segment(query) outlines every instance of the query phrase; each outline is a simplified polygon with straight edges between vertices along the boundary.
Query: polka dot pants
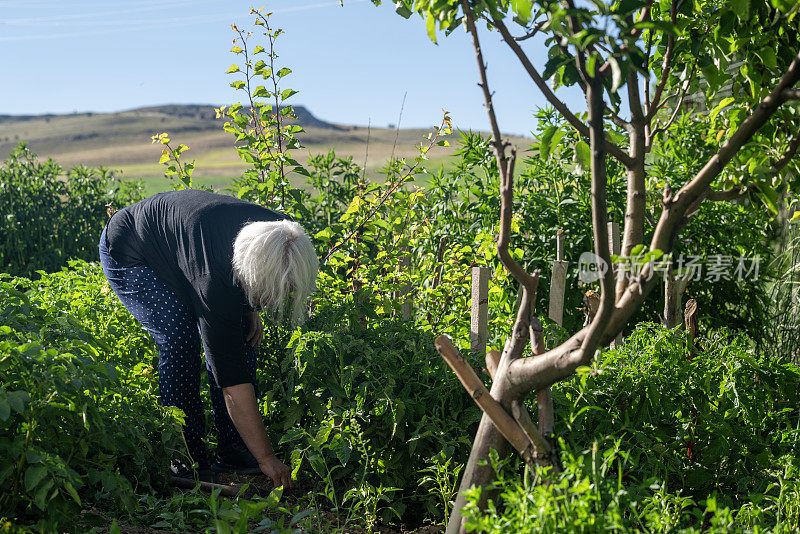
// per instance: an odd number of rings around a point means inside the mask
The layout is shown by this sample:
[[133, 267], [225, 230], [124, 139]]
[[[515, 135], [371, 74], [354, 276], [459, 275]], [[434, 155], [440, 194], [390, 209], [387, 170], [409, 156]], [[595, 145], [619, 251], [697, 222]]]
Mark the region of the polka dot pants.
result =
[[[205, 433], [205, 416], [200, 395], [202, 348], [196, 317], [181, 299], [160, 280], [152, 269], [145, 265], [126, 267], [119, 264], [107, 253], [105, 229], [100, 238], [100, 258], [102, 267], [111, 287], [131, 314], [136, 318], [149, 333], [158, 347], [159, 357], [158, 365], [160, 401], [163, 406], [176, 406], [185, 412], [184, 434], [189, 451], [195, 461], [202, 465], [208, 465], [208, 458], [203, 440]], [[217, 385], [209, 368], [207, 373], [215, 424], [217, 428], [219, 445], [246, 448], [227, 412], [221, 390]], [[255, 388], [255, 373], [256, 351], [248, 346], [247, 358]]]

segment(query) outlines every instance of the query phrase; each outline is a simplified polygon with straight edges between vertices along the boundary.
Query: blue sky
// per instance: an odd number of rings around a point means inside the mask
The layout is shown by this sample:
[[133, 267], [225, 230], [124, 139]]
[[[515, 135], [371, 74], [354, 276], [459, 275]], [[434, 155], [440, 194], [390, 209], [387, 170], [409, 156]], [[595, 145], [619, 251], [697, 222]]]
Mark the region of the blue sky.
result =
[[[241, 1], [181, 0], [101, 1], [81, 0], [0, 0], [0, 70], [4, 77], [0, 89], [0, 114], [68, 113], [75, 111], [112, 111], [166, 103], [232, 103], [237, 97], [228, 84], [233, 78], [223, 73], [237, 59], [229, 52], [234, 37], [229, 24], [249, 25], [249, 7], [263, 5]], [[386, 126], [397, 123], [403, 98], [407, 94], [401, 123], [402, 127], [428, 127], [439, 122], [442, 108], [450, 111], [456, 128], [488, 130], [474, 54], [467, 34], [459, 28], [451, 37], [440, 35], [438, 46], [429, 41], [422, 18], [414, 16], [409, 21], [395, 15], [391, 1], [377, 7], [367, 0], [345, 0], [343, 8], [336, 0], [271, 0], [264, 9], [273, 12], [272, 23], [286, 32], [278, 42], [279, 63], [294, 70], [285, 85], [299, 91], [291, 102], [307, 106], [320, 119], [346, 124]], [[497, 33], [483, 31], [482, 40], [501, 129], [506, 133], [528, 134], [533, 127], [533, 111], [545, 103], [510, 52], [502, 44]], [[547, 52], [541, 41], [525, 41], [540, 67]], [[579, 94], [571, 92], [561, 96], [577, 110], [586, 108]]]

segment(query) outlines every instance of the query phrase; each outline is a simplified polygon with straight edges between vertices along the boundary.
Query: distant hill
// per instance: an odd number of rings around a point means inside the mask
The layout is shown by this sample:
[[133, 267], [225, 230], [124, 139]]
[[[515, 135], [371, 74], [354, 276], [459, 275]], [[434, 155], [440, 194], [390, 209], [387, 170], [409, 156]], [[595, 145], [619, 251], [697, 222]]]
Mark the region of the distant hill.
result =
[[[183, 156], [189, 160], [196, 159], [195, 177], [199, 182], [218, 187], [226, 185], [245, 168], [233, 148], [233, 137], [222, 130], [222, 120], [216, 118], [213, 104], [171, 104], [139, 108], [112, 113], [86, 113], [31, 115], [0, 115], [0, 158], [5, 159], [19, 141], [26, 141], [29, 147], [41, 157], [51, 157], [67, 168], [80, 164], [96, 167], [103, 166], [120, 170], [126, 178], [141, 178], [146, 181], [148, 192], [170, 187], [163, 175], [163, 167], [157, 164], [161, 149], [151, 143], [151, 136], [166, 131], [175, 142], [187, 144], [192, 149]], [[329, 123], [316, 117], [305, 106], [294, 106], [298, 124], [306, 130], [299, 137], [305, 149], [294, 154], [298, 159], [335, 149], [338, 156], [351, 156], [362, 166], [365, 162], [369, 174], [374, 175], [392, 155], [409, 158], [417, 155], [416, 147], [429, 130], [370, 128]], [[454, 148], [437, 148], [430, 153], [429, 168], [441, 165]], [[511, 138], [519, 148], [527, 148], [528, 140], [524, 138]]]

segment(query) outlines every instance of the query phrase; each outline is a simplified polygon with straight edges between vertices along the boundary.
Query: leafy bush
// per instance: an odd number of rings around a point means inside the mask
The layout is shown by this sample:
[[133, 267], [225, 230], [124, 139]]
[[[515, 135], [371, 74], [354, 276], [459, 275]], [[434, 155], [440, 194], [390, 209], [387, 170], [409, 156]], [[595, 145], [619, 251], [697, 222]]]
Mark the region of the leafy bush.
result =
[[704, 349], [691, 359], [683, 334], [652, 325], [640, 325], [621, 348], [603, 353], [595, 366], [554, 388], [554, 399], [558, 413], [556, 434], [561, 436], [563, 473], [536, 472], [540, 485], [512, 479], [498, 462], [500, 495], [483, 517], [475, 511], [478, 494], [473, 491], [467, 516], [475, 529], [482, 532], [505, 532], [523, 528], [531, 532], [586, 532], [609, 531], [685, 532], [742, 530], [755, 527], [783, 532], [795, 529], [800, 519], [800, 464], [797, 460], [798, 420], [798, 383], [800, 368], [793, 364], [755, 355], [746, 337], [724, 330], [712, 334], [702, 342]]
[[438, 456], [445, 450], [455, 464], [465, 461], [471, 437], [477, 428], [480, 412], [435, 351], [432, 336], [416, 329], [412, 323], [388, 322], [358, 332], [317, 330], [295, 332], [289, 344], [291, 349], [261, 376], [270, 386], [262, 405], [276, 435], [284, 434], [281, 443], [290, 448], [294, 471], [304, 469], [323, 483], [325, 493], [336, 509], [348, 500], [353, 504], [378, 504], [376, 495], [355, 496], [360, 492], [388, 491], [380, 507], [367, 512], [387, 520], [403, 519], [419, 525], [423, 519], [440, 517], [444, 502], [423, 481], [425, 470], [447, 459]]
[[[59, 276], [42, 274], [48, 284], [40, 285], [21, 278], [0, 280], [0, 420], [4, 421], [0, 429], [0, 509], [13, 518], [41, 519], [40, 527], [46, 530], [73, 523], [75, 512], [87, 502], [101, 502], [115, 510], [131, 512], [136, 508], [135, 493], [164, 488], [168, 459], [183, 449], [179, 415], [173, 410], [160, 407], [156, 398], [127, 376], [143, 372], [147, 365], [140, 363], [132, 368], [115, 358], [121, 339], [111, 344], [92, 335], [76, 317], [41, 296], [57, 289]], [[90, 293], [78, 299], [85, 308], [94, 302]], [[95, 286], [96, 292], [102, 291], [102, 286]]]
[[98, 256], [97, 242], [104, 223], [108, 219], [107, 210], [121, 207], [142, 199], [142, 188], [139, 182], [120, 182], [110, 170], [102, 168], [95, 170], [79, 166], [66, 172], [52, 160], [41, 162], [22, 142], [0, 166], [0, 272], [30, 277], [38, 270], [54, 271], [61, 268], [70, 259], [96, 260]]

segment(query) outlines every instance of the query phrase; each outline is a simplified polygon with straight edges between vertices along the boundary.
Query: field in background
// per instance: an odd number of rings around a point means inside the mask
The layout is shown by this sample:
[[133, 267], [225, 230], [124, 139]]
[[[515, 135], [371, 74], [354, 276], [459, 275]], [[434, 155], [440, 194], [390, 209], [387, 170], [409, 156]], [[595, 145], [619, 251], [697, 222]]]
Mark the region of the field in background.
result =
[[[234, 150], [232, 136], [222, 131], [222, 121], [216, 118], [212, 105], [167, 105], [112, 113], [79, 113], [67, 115], [0, 116], [0, 156], [4, 159], [20, 140], [28, 142], [28, 147], [42, 158], [51, 157], [67, 169], [80, 164], [92, 167], [103, 166], [121, 171], [123, 178], [144, 180], [147, 195], [169, 189], [169, 182], [163, 177], [163, 166], [157, 164], [161, 149], [149, 139], [154, 133], [167, 132], [175, 142], [187, 144], [191, 149], [184, 156], [189, 161], [196, 159], [195, 179], [197, 183], [211, 186], [216, 190], [223, 190], [245, 167]], [[299, 136], [306, 149], [295, 152], [295, 158], [302, 162], [310, 154], [320, 154], [335, 149], [337, 156], [352, 156], [359, 165], [366, 163], [367, 176], [373, 180], [381, 180], [379, 171], [391, 156], [410, 159], [418, 154], [416, 146], [425, 141], [424, 136], [432, 130], [372, 128], [332, 124], [319, 120], [304, 108], [297, 106], [298, 123], [306, 130]], [[429, 154], [430, 160], [425, 163], [426, 169], [437, 170], [443, 164], [448, 167], [448, 157], [455, 149], [436, 147]], [[527, 148], [529, 139], [514, 137], [512, 141], [521, 151]]]

